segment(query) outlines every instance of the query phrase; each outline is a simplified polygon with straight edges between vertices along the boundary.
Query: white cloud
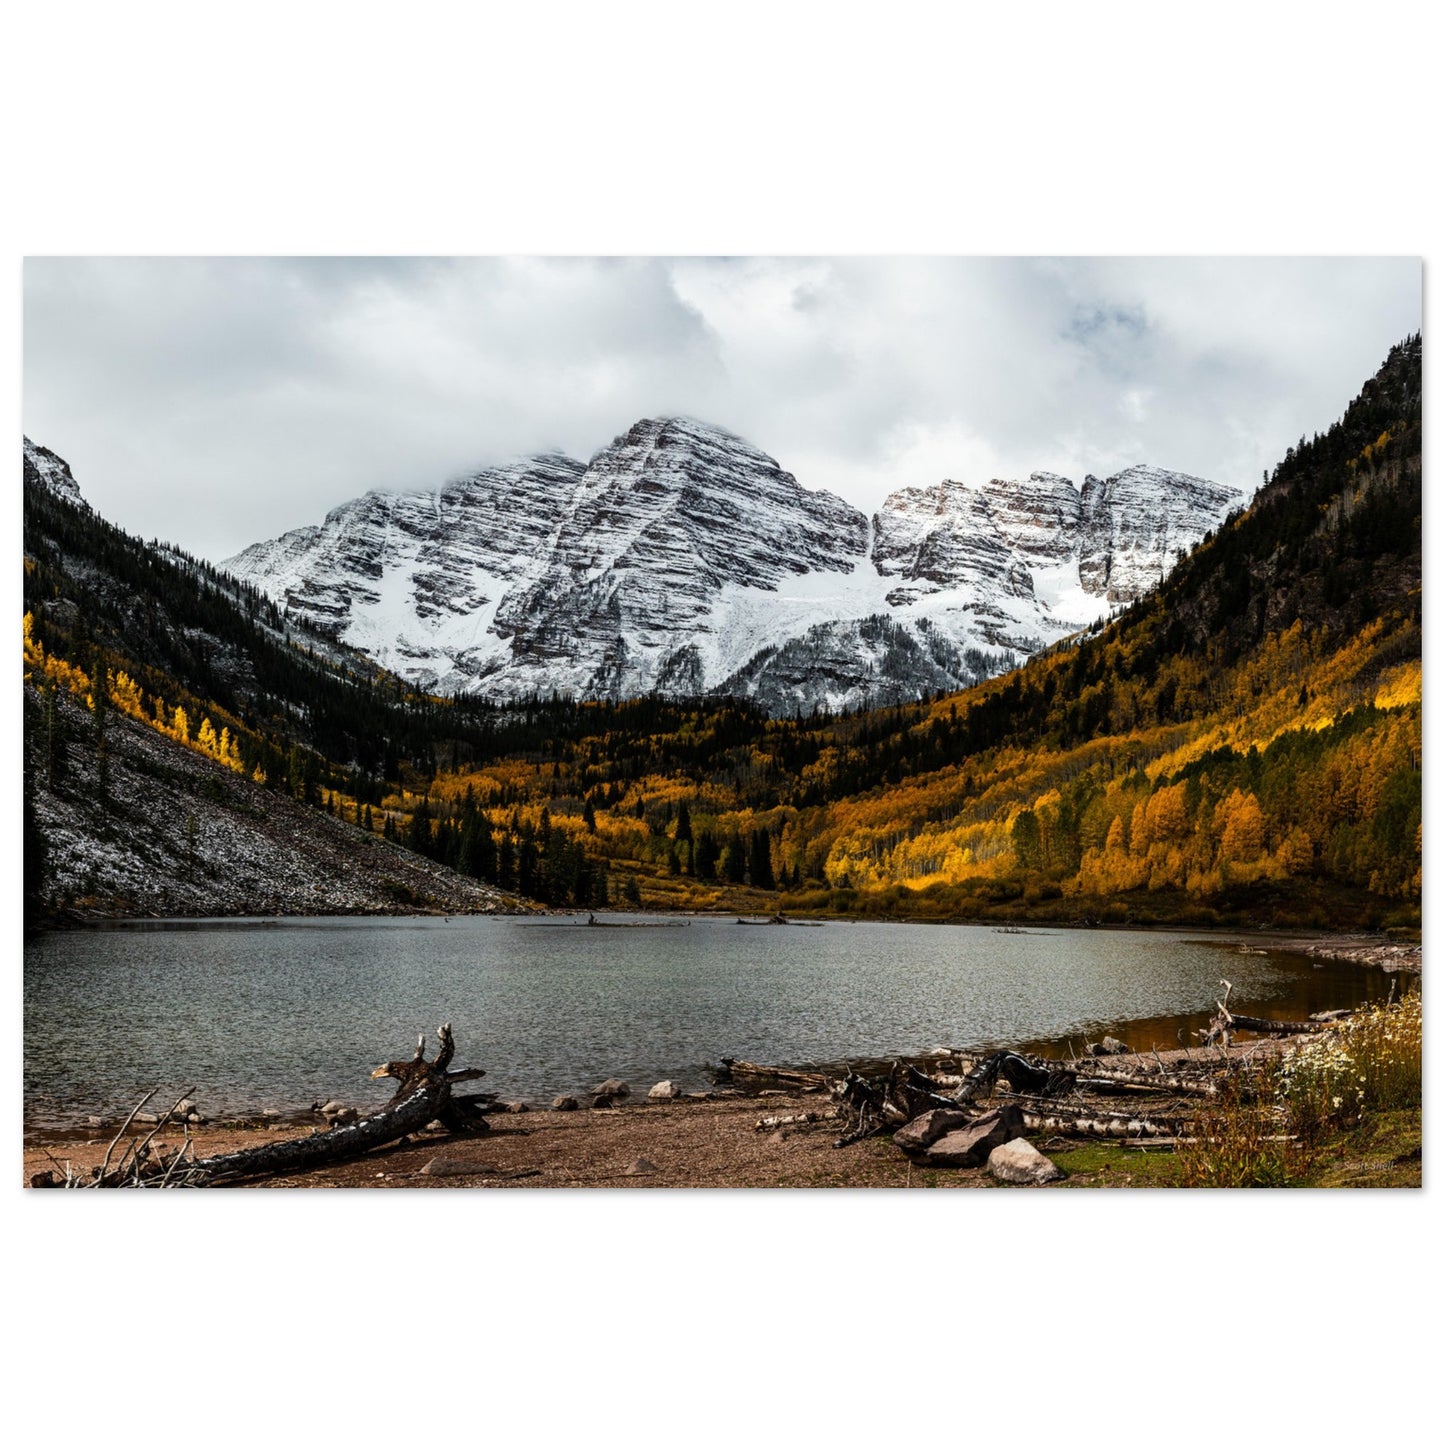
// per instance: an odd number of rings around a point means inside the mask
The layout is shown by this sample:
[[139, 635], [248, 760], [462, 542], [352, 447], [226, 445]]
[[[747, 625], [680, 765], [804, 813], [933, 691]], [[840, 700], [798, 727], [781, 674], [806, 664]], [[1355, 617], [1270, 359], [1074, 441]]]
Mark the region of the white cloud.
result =
[[893, 487], [1047, 469], [1078, 477], [1145, 461], [1249, 485], [1300, 435], [1329, 425], [1397, 339], [1420, 326], [1420, 263], [1409, 259], [381, 259], [345, 260], [29, 260], [25, 272], [25, 428], [66, 458], [97, 509], [134, 532], [168, 538], [214, 558], [308, 520], [373, 486], [425, 486], [484, 462], [556, 445], [584, 458], [642, 416], [683, 411], [732, 428], [762, 446], [809, 486], [828, 486], [870, 512]]

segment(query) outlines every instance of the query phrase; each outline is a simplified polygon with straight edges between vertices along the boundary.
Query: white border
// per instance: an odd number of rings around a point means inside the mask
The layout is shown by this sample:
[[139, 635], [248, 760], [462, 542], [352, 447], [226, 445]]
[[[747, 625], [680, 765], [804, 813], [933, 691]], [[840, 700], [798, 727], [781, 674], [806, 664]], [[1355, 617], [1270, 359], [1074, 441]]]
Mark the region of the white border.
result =
[[[73, 4], [11, 11], [4, 110], [12, 209], [7, 231], [11, 435], [18, 439], [21, 254], [514, 253], [1420, 254], [1439, 242], [1428, 40], [1415, 6], [1378, 2], [1345, 25], [1322, 6], [1275, 5], [773, 6], [357, 4]], [[1397, 1420], [1423, 1392], [1429, 1323], [1410, 1308], [1437, 1297], [1436, 1190], [1409, 1197], [927, 1196], [529, 1194], [414, 1198], [291, 1193], [161, 1201], [6, 1197], [11, 1329], [22, 1336], [10, 1415], [41, 1429], [110, 1429], [132, 1412], [218, 1439], [412, 1430], [476, 1431], [503, 1438], [766, 1438], [886, 1429], [974, 1432], [999, 1423], [1081, 1437], [1136, 1428], [1180, 1439], [1324, 1424], [1331, 1439], [1375, 1423], [1382, 1395]], [[18, 689], [5, 695], [7, 816], [18, 820]], [[11, 984], [12, 1120], [19, 1120], [19, 967]], [[11, 920], [18, 919], [18, 857], [12, 855]]]

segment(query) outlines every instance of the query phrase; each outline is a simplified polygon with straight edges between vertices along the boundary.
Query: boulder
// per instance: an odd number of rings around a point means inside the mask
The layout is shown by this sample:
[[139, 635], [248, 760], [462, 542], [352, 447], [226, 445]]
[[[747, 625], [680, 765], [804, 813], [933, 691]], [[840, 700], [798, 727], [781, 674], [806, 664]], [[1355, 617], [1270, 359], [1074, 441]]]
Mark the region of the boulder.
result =
[[918, 1151], [926, 1150], [944, 1135], [969, 1123], [971, 1116], [959, 1110], [939, 1108], [923, 1113], [893, 1133], [893, 1141], [905, 1150]]
[[649, 1160], [644, 1157], [639, 1157], [625, 1171], [628, 1176], [640, 1176], [658, 1173], [657, 1167]]
[[615, 1078], [606, 1080], [593, 1088], [591, 1092], [594, 1097], [606, 1097], [610, 1099], [624, 1098], [630, 1095], [631, 1091], [629, 1085], [625, 1082]]
[[609, 1094], [597, 1094], [592, 1098], [590, 1107], [594, 1109], [610, 1109], [614, 1107], [614, 1097]]
[[962, 1127], [950, 1130], [928, 1148], [924, 1159], [930, 1163], [968, 1167], [977, 1167], [985, 1162], [994, 1148], [1022, 1136], [1026, 1130], [1019, 1105], [1007, 1103], [980, 1116]]
[[529, 1112], [529, 1108], [528, 1104], [522, 1101], [506, 1101], [501, 1106], [501, 1111], [510, 1114], [519, 1114]]
[[424, 1175], [435, 1177], [455, 1177], [491, 1174], [496, 1172], [494, 1166], [474, 1161], [445, 1159], [438, 1157], [429, 1161], [420, 1172]]
[[576, 1111], [579, 1107], [578, 1099], [571, 1095], [561, 1095], [553, 1099], [551, 1106], [552, 1111]]
[[682, 1089], [670, 1080], [665, 1080], [655, 1084], [649, 1089], [647, 1097], [651, 1100], [673, 1100], [682, 1096]]
[[1017, 1138], [993, 1148], [988, 1156], [987, 1167], [994, 1176], [1007, 1183], [1022, 1184], [1039, 1184], [1048, 1183], [1064, 1177], [1064, 1172], [1024, 1138]]

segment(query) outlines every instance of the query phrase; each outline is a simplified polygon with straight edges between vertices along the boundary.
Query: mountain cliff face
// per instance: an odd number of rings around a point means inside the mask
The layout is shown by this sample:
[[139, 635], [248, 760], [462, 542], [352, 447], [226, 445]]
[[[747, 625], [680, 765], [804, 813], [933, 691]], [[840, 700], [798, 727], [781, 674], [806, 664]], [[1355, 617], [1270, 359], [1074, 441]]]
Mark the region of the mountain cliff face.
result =
[[649, 693], [748, 695], [776, 712], [891, 702], [972, 684], [1147, 591], [1241, 497], [1228, 487], [1143, 466], [1083, 486], [1049, 473], [974, 486], [954, 481], [896, 492], [871, 520], [831, 493], [806, 489], [768, 455], [721, 428], [674, 416], [641, 421], [584, 464], [559, 455], [532, 457], [453, 480], [432, 493], [372, 493], [332, 511], [322, 524], [253, 545], [222, 565], [290, 610], [423, 688], [502, 699], [555, 692], [613, 699]]
[[73, 477], [69, 464], [45, 447], [36, 445], [26, 436], [23, 440], [23, 479], [26, 487], [41, 486], [76, 504], [85, 505], [77, 483]]

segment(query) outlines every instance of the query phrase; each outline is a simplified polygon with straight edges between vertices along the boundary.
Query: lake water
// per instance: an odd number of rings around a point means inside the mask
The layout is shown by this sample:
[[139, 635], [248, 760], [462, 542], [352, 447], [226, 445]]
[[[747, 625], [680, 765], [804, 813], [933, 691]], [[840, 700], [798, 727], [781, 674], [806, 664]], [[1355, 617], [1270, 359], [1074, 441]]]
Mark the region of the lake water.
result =
[[1378, 970], [1284, 954], [1240, 955], [1235, 944], [1195, 935], [1047, 929], [1005, 934], [990, 927], [836, 923], [818, 927], [744, 927], [727, 918], [659, 928], [588, 928], [583, 919], [455, 918], [193, 921], [46, 935], [25, 945], [25, 1115], [27, 1128], [72, 1127], [91, 1114], [113, 1119], [154, 1086], [168, 1103], [190, 1084], [207, 1115], [296, 1109], [330, 1097], [368, 1107], [389, 1098], [391, 1085], [367, 1077], [384, 1060], [410, 1057], [418, 1033], [450, 1021], [458, 1041], [457, 1064], [486, 1067], [485, 1089], [536, 1103], [619, 1076], [638, 1093], [665, 1077], [689, 1089], [709, 1085], [702, 1065], [727, 1057], [794, 1065], [918, 1053], [940, 1045], [960, 1048], [1100, 1036], [1107, 1029], [1138, 1047], [1174, 1047], [1178, 1029], [1207, 1019], [1221, 975], [1234, 981], [1233, 1005], [1260, 1016], [1293, 1017], [1385, 996], [1390, 981]]

